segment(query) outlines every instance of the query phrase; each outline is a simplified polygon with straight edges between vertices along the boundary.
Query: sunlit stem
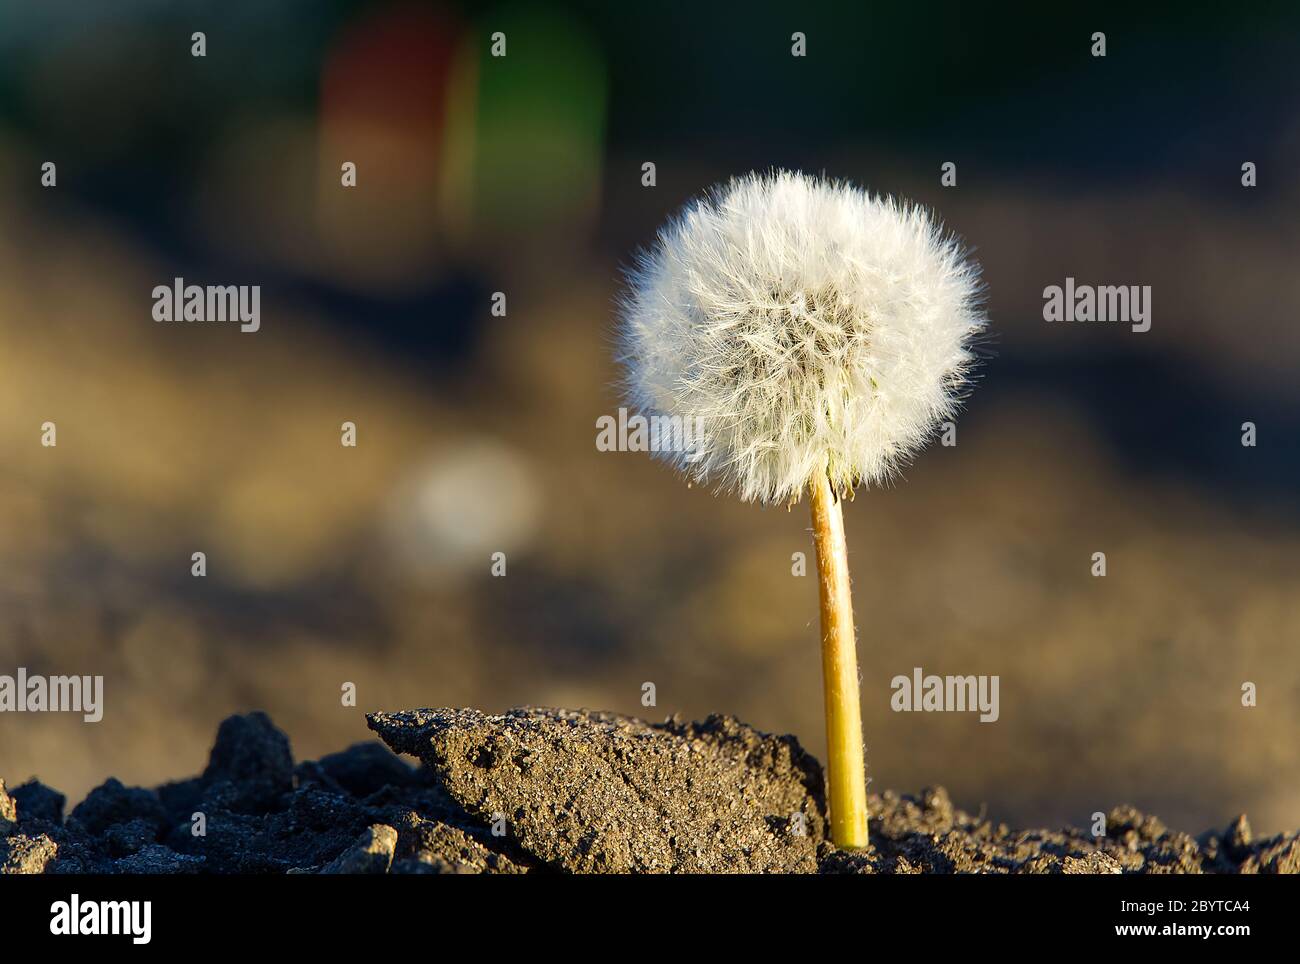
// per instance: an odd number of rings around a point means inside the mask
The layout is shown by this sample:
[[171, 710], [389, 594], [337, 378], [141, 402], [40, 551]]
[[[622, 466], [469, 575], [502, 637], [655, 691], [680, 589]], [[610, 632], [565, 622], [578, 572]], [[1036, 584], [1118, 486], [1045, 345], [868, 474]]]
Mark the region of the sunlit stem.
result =
[[840, 501], [825, 473], [817, 473], [810, 484], [813, 531], [818, 565], [827, 743], [828, 799], [833, 842], [841, 848], [864, 848], [869, 844], [864, 755], [855, 636], [846, 545]]

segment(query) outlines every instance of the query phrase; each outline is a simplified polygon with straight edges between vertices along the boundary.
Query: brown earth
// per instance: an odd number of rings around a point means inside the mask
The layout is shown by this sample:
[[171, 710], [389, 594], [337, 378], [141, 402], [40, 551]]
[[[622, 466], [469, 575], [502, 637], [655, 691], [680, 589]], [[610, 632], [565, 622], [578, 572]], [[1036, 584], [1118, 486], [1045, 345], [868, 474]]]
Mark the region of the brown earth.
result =
[[0, 781], [0, 873], [518, 873], [522, 872], [839, 873], [1292, 873], [1300, 871], [1300, 833], [1254, 840], [1244, 814], [1223, 831], [1192, 836], [1165, 828], [1158, 819], [1123, 805], [1110, 810], [1101, 839], [1079, 830], [1016, 830], [955, 808], [943, 788], [927, 789], [918, 796], [871, 795], [871, 849], [853, 854], [837, 849], [827, 840], [822, 768], [791, 736], [766, 735], [728, 716], [653, 724], [612, 713], [526, 708], [493, 717], [474, 710], [428, 709], [369, 715], [369, 725], [393, 750], [419, 757], [422, 767], [411, 766], [375, 741], [295, 766], [287, 737], [261, 712], [225, 720], [202, 775], [149, 790], [108, 780], [63, 818], [64, 796], [32, 780], [8, 792]]

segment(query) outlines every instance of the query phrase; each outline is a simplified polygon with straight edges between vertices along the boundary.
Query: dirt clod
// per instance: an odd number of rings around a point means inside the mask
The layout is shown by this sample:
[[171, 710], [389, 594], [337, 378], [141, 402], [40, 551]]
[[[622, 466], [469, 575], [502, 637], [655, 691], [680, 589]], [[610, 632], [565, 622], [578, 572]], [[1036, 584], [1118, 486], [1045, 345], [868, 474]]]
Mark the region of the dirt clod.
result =
[[66, 799], [63, 794], [57, 792], [35, 780], [32, 780], [12, 790], [12, 798], [16, 805], [20, 820], [37, 819], [62, 824]]
[[21, 834], [13, 834], [0, 841], [0, 874], [38, 874], [46, 871], [57, 852], [57, 844], [44, 834], [31, 837]]
[[397, 831], [393, 828], [380, 823], [366, 828], [353, 845], [320, 871], [321, 874], [386, 874], [391, 866], [397, 842]]
[[392, 749], [417, 755], [458, 803], [552, 869], [573, 872], [810, 872], [816, 869], [816, 845], [823, 833], [820, 768], [790, 737], [769, 737], [728, 718], [712, 717], [702, 723], [652, 725], [614, 714], [524, 709], [493, 718], [472, 710], [439, 710], [371, 715], [368, 723]]
[[3, 779], [0, 779], [0, 838], [7, 836], [17, 825], [17, 807], [15, 799], [8, 793]]

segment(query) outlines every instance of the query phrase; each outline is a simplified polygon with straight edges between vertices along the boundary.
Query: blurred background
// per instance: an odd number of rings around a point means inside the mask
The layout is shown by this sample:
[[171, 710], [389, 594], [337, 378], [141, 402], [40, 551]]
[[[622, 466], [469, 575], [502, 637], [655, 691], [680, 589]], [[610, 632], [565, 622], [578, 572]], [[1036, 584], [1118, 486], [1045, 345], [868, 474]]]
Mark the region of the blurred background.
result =
[[[265, 708], [308, 758], [367, 737], [362, 712], [420, 706], [582, 705], [657, 718], [727, 712], [823, 752], [816, 576], [792, 576], [792, 554], [812, 551], [805, 506], [767, 511], [687, 486], [644, 454], [596, 451], [596, 419], [619, 408], [611, 346], [620, 271], [669, 214], [714, 181], [774, 165], [824, 173], [933, 205], [983, 262], [995, 339], [951, 449], [932, 445], [898, 483], [847, 505], [872, 790], [946, 784], [959, 805], [1023, 824], [1087, 823], [1094, 811], [1129, 801], [1193, 832], [1248, 811], [1258, 832], [1300, 827], [1300, 516], [1296, 505], [1300, 372], [1300, 116], [1297, 20], [1221, 7], [1164, 18], [1132, 7], [1078, 14], [1045, 7], [1011, 18], [957, 5], [445, 4], [327, 0], [209, 4], [119, 0], [0, 5], [0, 673], [104, 675], [105, 718], [94, 726], [71, 714], [0, 714], [0, 773], [11, 786], [35, 775], [76, 799], [110, 775], [145, 786], [201, 771], [218, 721], [233, 712]], [[262, 285], [261, 328], [153, 323], [151, 290], [179, 275], [191, 283]], [[1152, 285], [1153, 326], [1045, 324], [1041, 291], [1069, 275], [1083, 283]], [[1001, 717], [891, 712], [889, 680], [917, 665], [928, 673], [1001, 675]], [[356, 422], [358, 446], [340, 446], [341, 422]], [[207, 553], [207, 578], [191, 577], [192, 552]], [[57, 448], [39, 444], [44, 421], [57, 423]], [[1242, 422], [1257, 423], [1258, 446], [1241, 446]], [[1090, 56], [1094, 31], [1107, 33], [1107, 57]], [[57, 187], [41, 187], [43, 162], [57, 163]], [[807, 57], [791, 57], [792, 32], [807, 35]], [[206, 33], [206, 58], [191, 57], [192, 32]], [[1258, 685], [1258, 706], [1241, 706], [1243, 682]], [[356, 188], [340, 186], [342, 163], [356, 163]], [[490, 575], [491, 553], [506, 553], [507, 576]], [[1257, 164], [1258, 187], [1240, 185], [1244, 162]], [[641, 706], [643, 682], [657, 684], [657, 707]], [[956, 163], [957, 186], [939, 185], [945, 161]], [[1107, 553], [1107, 577], [1090, 575], [1096, 551]], [[507, 56], [488, 55], [499, 30]]]

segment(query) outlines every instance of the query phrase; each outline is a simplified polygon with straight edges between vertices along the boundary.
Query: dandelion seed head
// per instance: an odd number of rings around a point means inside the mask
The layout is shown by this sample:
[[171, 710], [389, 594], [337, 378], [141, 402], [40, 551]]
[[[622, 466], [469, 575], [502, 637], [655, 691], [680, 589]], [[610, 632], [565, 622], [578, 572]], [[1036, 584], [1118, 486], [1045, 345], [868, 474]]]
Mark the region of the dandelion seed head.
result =
[[734, 492], [747, 501], [778, 503], [797, 501], [815, 472], [826, 472], [838, 491], [880, 483], [895, 473], [959, 407], [974, 362], [970, 343], [985, 327], [978, 267], [925, 209], [847, 185], [789, 172], [736, 178], [689, 205], [661, 230], [654, 245], [641, 255], [620, 306], [619, 345], [628, 405], [644, 416], [679, 417], [700, 428], [689, 450], [660, 452], [692, 481]]

